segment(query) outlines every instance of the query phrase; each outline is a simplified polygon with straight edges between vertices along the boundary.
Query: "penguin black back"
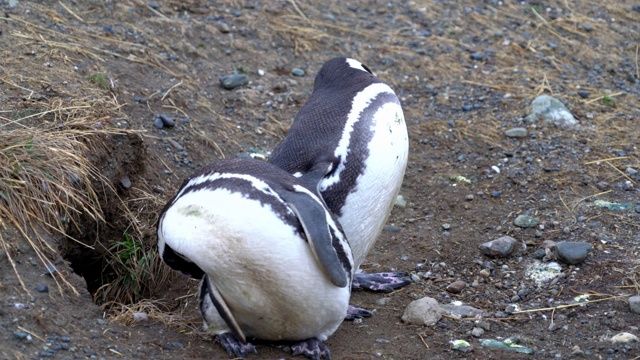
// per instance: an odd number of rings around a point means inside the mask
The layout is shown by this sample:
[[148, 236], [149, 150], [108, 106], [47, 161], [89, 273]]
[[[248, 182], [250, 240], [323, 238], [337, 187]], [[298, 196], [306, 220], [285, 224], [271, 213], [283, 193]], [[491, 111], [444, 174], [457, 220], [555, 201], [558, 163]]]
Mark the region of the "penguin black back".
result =
[[[339, 217], [347, 195], [355, 187], [357, 178], [364, 172], [365, 161], [369, 156], [369, 147], [375, 132], [370, 129], [371, 121], [357, 121], [361, 119], [370, 119], [381, 106], [390, 102], [399, 103], [393, 91], [381, 81], [365, 66], [356, 60], [340, 57], [326, 62], [317, 74], [314, 84], [314, 91], [297, 116], [284, 139], [274, 150], [268, 161], [293, 174], [300, 173], [312, 178], [305, 182], [312, 186], [317, 185], [322, 177], [330, 176], [339, 170], [341, 162], [350, 166], [343, 165], [338, 179], [333, 186], [321, 190], [322, 195], [330, 209]], [[345, 138], [347, 143], [342, 144]]]

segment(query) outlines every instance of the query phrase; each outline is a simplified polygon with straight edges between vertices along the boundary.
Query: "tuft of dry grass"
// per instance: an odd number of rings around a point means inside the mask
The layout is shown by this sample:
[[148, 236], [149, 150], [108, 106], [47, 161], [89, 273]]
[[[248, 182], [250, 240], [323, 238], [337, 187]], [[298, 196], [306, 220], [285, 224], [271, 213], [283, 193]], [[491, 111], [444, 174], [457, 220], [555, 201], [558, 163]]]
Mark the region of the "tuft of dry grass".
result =
[[[49, 258], [58, 251], [47, 239], [43, 233], [64, 235], [68, 226], [78, 226], [76, 220], [80, 214], [86, 214], [98, 222], [103, 220], [97, 191], [113, 191], [111, 185], [98, 172], [86, 155], [90, 153], [95, 142], [100, 142], [103, 136], [122, 132], [107, 125], [104, 117], [111, 105], [103, 101], [91, 101], [84, 99], [74, 99], [67, 102], [61, 101], [39, 102], [35, 108], [28, 105], [22, 112], [22, 116], [11, 118], [0, 116], [0, 189], [0, 224], [4, 227], [9, 223], [13, 225], [34, 250], [42, 263], [48, 267], [54, 266]], [[77, 290], [62, 276], [55, 272], [54, 277], [62, 294], [61, 282], [77, 294]], [[0, 239], [3, 248], [7, 254], [11, 254], [13, 245], [4, 239]], [[103, 189], [94, 189], [93, 182], [102, 183]], [[5, 83], [13, 84], [5, 79]], [[89, 244], [82, 245], [91, 248]]]
[[[145, 299], [133, 304], [126, 304], [111, 302], [104, 304], [103, 308], [108, 309], [108, 313], [112, 321], [120, 323], [129, 326], [135, 326], [138, 322], [134, 314], [142, 313], [146, 314], [148, 321], [157, 321], [169, 327], [181, 328], [183, 332], [205, 335], [201, 325], [201, 317], [196, 312], [190, 311], [194, 309], [190, 302], [185, 302], [186, 305], [176, 310], [168, 308], [167, 305], [160, 301], [154, 301]], [[194, 298], [194, 293], [188, 296]]]

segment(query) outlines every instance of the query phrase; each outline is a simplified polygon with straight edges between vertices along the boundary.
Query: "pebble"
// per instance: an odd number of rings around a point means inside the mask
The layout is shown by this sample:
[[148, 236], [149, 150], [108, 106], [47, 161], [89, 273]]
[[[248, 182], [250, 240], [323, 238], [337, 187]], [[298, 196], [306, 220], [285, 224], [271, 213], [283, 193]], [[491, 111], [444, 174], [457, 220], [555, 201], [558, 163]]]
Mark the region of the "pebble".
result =
[[477, 338], [483, 335], [485, 331], [485, 330], [479, 327], [474, 327], [471, 332], [471, 335]]
[[153, 123], [153, 125], [157, 128], [161, 129], [165, 126], [164, 125], [162, 121], [159, 117], [155, 117]]
[[482, 269], [481, 271], [480, 269], [479, 275], [484, 278], [488, 278], [489, 277], [491, 273], [490, 270], [486, 269]]
[[402, 208], [406, 207], [407, 202], [406, 201], [402, 195], [397, 195], [396, 198], [395, 202], [395, 206], [401, 207]]
[[484, 311], [480, 309], [475, 308], [471, 306], [465, 305], [444, 304], [440, 305], [441, 309], [446, 313], [457, 318], [474, 318], [479, 317], [484, 315]]
[[505, 136], [512, 138], [522, 138], [528, 136], [528, 133], [526, 129], [521, 127], [514, 127], [516, 128], [511, 128], [505, 131]]
[[500, 192], [502, 191], [495, 190], [491, 192], [491, 195], [496, 198], [500, 197], [502, 193]]
[[128, 189], [132, 186], [132, 182], [129, 177], [125, 175], [120, 179], [120, 183], [121, 185], [124, 189]]
[[442, 229], [445, 230], [450, 230], [451, 228], [451, 224], [447, 223], [443, 223], [445, 224], [442, 224]]
[[585, 99], [589, 97], [589, 92], [584, 90], [580, 90], [576, 93], [582, 98]]
[[174, 127], [175, 125], [175, 120], [169, 116], [164, 114], [159, 114], [158, 117], [161, 121], [163, 125], [163, 126], [170, 127]]
[[582, 26], [582, 27], [585, 31], [589, 32], [593, 30], [593, 26], [591, 24], [587, 23], [583, 23]]
[[572, 113], [565, 107], [563, 103], [551, 96], [547, 95], [540, 95], [533, 100], [531, 104], [531, 112], [526, 118], [526, 120], [533, 122], [539, 119], [560, 127], [569, 127], [578, 124]]
[[27, 339], [28, 335], [26, 332], [20, 330], [17, 330], [13, 332], [14, 337], [19, 340]]
[[622, 332], [611, 337], [611, 342], [616, 343], [625, 343], [636, 342], [640, 341], [640, 339], [636, 336], [630, 333], [626, 332]]
[[181, 145], [176, 141], [172, 139], [168, 139], [167, 142], [173, 147], [177, 150], [180, 151], [184, 150], [184, 147]]
[[585, 354], [583, 350], [582, 351], [578, 345], [576, 345], [572, 347], [571, 352], [571, 356], [584, 356]]
[[482, 254], [493, 257], [500, 257], [498, 258], [506, 257], [513, 253], [517, 246], [518, 241], [514, 238], [509, 236], [504, 236], [497, 239], [479, 245], [479, 249]]
[[435, 299], [429, 297], [426, 297], [416, 300], [410, 303], [405, 310], [402, 316], [402, 321], [409, 324], [416, 325], [425, 325], [430, 326], [436, 324], [441, 318], [444, 312], [444, 311]]
[[483, 60], [485, 59], [485, 55], [481, 52], [473, 52], [472, 54], [471, 52], [470, 58], [474, 60]]
[[541, 248], [538, 248], [532, 255], [532, 257], [535, 259], [543, 259], [546, 254], [546, 253], [545, 249]]
[[470, 201], [474, 200], [474, 195], [470, 194], [468, 195], [466, 195], [464, 199], [466, 200], [464, 201]]
[[219, 79], [221, 84], [223, 88], [229, 90], [248, 84], [249, 80], [247, 74], [237, 73], [232, 73], [234, 74], [227, 75]]
[[302, 69], [298, 68], [294, 68], [291, 70], [291, 74], [295, 76], [301, 77], [305, 75], [305, 71]]
[[219, 22], [217, 27], [220, 32], [224, 34], [226, 34], [230, 32], [230, 28], [228, 24], [223, 22]]
[[636, 314], [640, 314], [640, 296], [632, 296], [628, 298], [628, 302], [630, 307], [631, 312]]
[[518, 215], [514, 221], [514, 225], [515, 225], [522, 228], [529, 228], [537, 226], [540, 222], [539, 218], [534, 217], [526, 215]]
[[43, 284], [36, 286], [36, 289], [38, 292], [45, 293], [49, 291], [48, 286]]
[[456, 294], [460, 293], [467, 285], [464, 281], [458, 280], [457, 280], [447, 286], [446, 290], [451, 293]]
[[401, 231], [402, 230], [398, 227], [393, 225], [385, 225], [383, 229], [384, 231], [396, 233]]
[[570, 265], [578, 264], [585, 260], [588, 254], [592, 249], [592, 244], [585, 242], [567, 242], [563, 241], [556, 244], [556, 253], [558, 260]]
[[552, 323], [551, 322], [548, 328], [549, 331], [554, 331], [558, 329], [559, 327], [557, 323], [555, 322]]
[[469, 104], [466, 104], [462, 106], [462, 110], [466, 112], [471, 111], [473, 108], [473, 106]]

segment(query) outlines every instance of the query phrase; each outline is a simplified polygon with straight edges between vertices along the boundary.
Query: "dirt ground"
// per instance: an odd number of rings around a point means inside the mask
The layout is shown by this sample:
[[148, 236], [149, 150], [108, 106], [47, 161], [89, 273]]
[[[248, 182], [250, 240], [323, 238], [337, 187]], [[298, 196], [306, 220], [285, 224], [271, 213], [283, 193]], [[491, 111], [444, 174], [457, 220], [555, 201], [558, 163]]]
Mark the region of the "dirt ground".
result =
[[[77, 190], [95, 189], [96, 217], [88, 210], [72, 212], [62, 235], [23, 211], [34, 231], [22, 233], [2, 211], [0, 263], [0, 359], [130, 359], [225, 359], [227, 354], [202, 331], [194, 297], [195, 283], [165, 270], [154, 260], [139, 274], [122, 273], [107, 255], [115, 253], [122, 263], [153, 258], [155, 215], [190, 172], [216, 159], [253, 154], [269, 156], [312, 90], [314, 76], [324, 62], [336, 56], [350, 56], [363, 62], [396, 91], [402, 102], [410, 138], [410, 158], [401, 193], [407, 205], [394, 208], [384, 232], [362, 268], [366, 271], [403, 270], [415, 274], [417, 282], [390, 294], [354, 292], [351, 303], [377, 311], [361, 322], [345, 322], [327, 342], [334, 359], [478, 359], [563, 358], [640, 359], [640, 343], [613, 344], [610, 337], [625, 332], [640, 336], [640, 315], [631, 313], [627, 298], [640, 294], [640, 123], [640, 85], [638, 59], [640, 40], [640, 4], [632, 1], [494, 1], [325, 1], [321, 4], [310, 1], [92, 1], [32, 2], [3, 0], [0, 22], [0, 133], [45, 127], [48, 133], [62, 132], [81, 110], [85, 132], [103, 130], [98, 136], [79, 139], [87, 146], [82, 155], [96, 169]], [[528, 272], [537, 261], [534, 256], [544, 240], [590, 242], [594, 250], [577, 266], [562, 265], [562, 275], [555, 281], [538, 285]], [[428, 295], [444, 305], [456, 301], [484, 310], [482, 320], [445, 316], [432, 328], [404, 324], [400, 318], [409, 303]], [[538, 121], [524, 121], [533, 98], [546, 93], [564, 102], [580, 124], [574, 128], [561, 128]], [[493, 260], [481, 254], [477, 245], [506, 235], [516, 238], [521, 245], [514, 256]], [[535, 353], [531, 355], [480, 346], [480, 339], [503, 339], [514, 336]], [[286, 347], [260, 344], [255, 359], [292, 358]], [[219, 78], [235, 71], [248, 75], [249, 83], [229, 91], [221, 87]], [[539, 217], [540, 226], [520, 229], [512, 222], [520, 214]], [[450, 349], [452, 340], [467, 340], [473, 347], [468, 353]], [[15, 167], [9, 146], [3, 146], [2, 169]], [[524, 126], [529, 134], [523, 138], [506, 137], [505, 130]], [[468, 284], [458, 295], [446, 291], [447, 286], [458, 279]], [[155, 127], [160, 113], [175, 120], [175, 127]], [[42, 253], [57, 267], [51, 277], [39, 257]], [[592, 295], [584, 306], [569, 306], [581, 294]], [[0, 192], [0, 206], [10, 208], [11, 194]], [[628, 205], [616, 208], [599, 207], [597, 200]], [[60, 151], [43, 146], [43, 159]], [[16, 187], [25, 183], [3, 177], [3, 183]], [[133, 322], [135, 312], [147, 314], [148, 320]], [[304, 76], [291, 75], [294, 68], [303, 69]], [[513, 304], [525, 312], [506, 311]]]

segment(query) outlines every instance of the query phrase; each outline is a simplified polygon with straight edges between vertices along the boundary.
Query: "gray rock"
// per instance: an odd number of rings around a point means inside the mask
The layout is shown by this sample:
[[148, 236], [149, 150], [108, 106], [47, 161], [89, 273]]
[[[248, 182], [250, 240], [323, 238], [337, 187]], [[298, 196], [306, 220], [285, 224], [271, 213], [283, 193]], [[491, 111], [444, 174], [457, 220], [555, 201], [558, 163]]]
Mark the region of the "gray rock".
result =
[[242, 86], [247, 84], [249, 80], [247, 74], [238, 73], [234, 73], [220, 78], [220, 82], [223, 88], [229, 90]]
[[153, 123], [153, 124], [155, 127], [160, 129], [164, 127], [164, 125], [162, 121], [159, 117], [155, 117]]
[[295, 76], [301, 77], [305, 75], [305, 71], [302, 69], [298, 68], [294, 68], [291, 70], [291, 74]]
[[524, 128], [518, 127], [514, 127], [516, 128], [511, 128], [505, 131], [505, 135], [508, 137], [513, 138], [522, 138], [527, 136], [528, 134], [527, 130]]
[[493, 257], [506, 257], [510, 255], [515, 249], [518, 241], [514, 238], [509, 236], [504, 236], [497, 239], [479, 245], [479, 248], [482, 254]]
[[128, 189], [132, 186], [132, 182], [129, 177], [125, 175], [120, 179], [120, 183], [121, 185], [124, 189]]
[[38, 292], [45, 293], [49, 291], [48, 286], [43, 284], [36, 286], [36, 289]]
[[533, 122], [540, 119], [544, 121], [560, 127], [570, 127], [576, 125], [577, 122], [571, 112], [566, 108], [562, 102], [548, 95], [540, 95], [533, 100], [531, 104], [531, 112], [526, 118], [526, 120]]
[[514, 221], [514, 225], [515, 225], [522, 228], [529, 228], [534, 227], [538, 225], [540, 221], [539, 218], [534, 217], [526, 215], [519, 215]]
[[402, 317], [403, 322], [414, 325], [433, 325], [437, 323], [443, 315], [444, 311], [435, 299], [428, 297], [424, 297], [424, 298], [411, 302], [407, 307]]
[[588, 254], [592, 249], [591, 244], [586, 242], [563, 242], [556, 243], [556, 253], [558, 260], [570, 265], [578, 264], [585, 260]]
[[467, 305], [462, 305], [444, 304], [439, 306], [443, 311], [452, 316], [459, 318], [473, 318], [481, 316], [484, 314], [484, 311]]
[[610, 341], [614, 343], [634, 343], [640, 341], [640, 339], [635, 335], [627, 332], [624, 332], [617, 334], [610, 338]]
[[458, 280], [457, 280], [447, 286], [446, 290], [451, 293], [456, 294], [460, 293], [466, 286], [467, 285], [464, 281]]
[[485, 330], [479, 327], [474, 327], [471, 332], [471, 335], [477, 338], [483, 335], [485, 331]]
[[162, 122], [163, 126], [170, 127], [174, 127], [175, 125], [175, 120], [169, 116], [164, 114], [159, 114], [158, 117]]
[[633, 296], [629, 297], [628, 301], [630, 308], [631, 312], [636, 314], [640, 314], [640, 296]]

